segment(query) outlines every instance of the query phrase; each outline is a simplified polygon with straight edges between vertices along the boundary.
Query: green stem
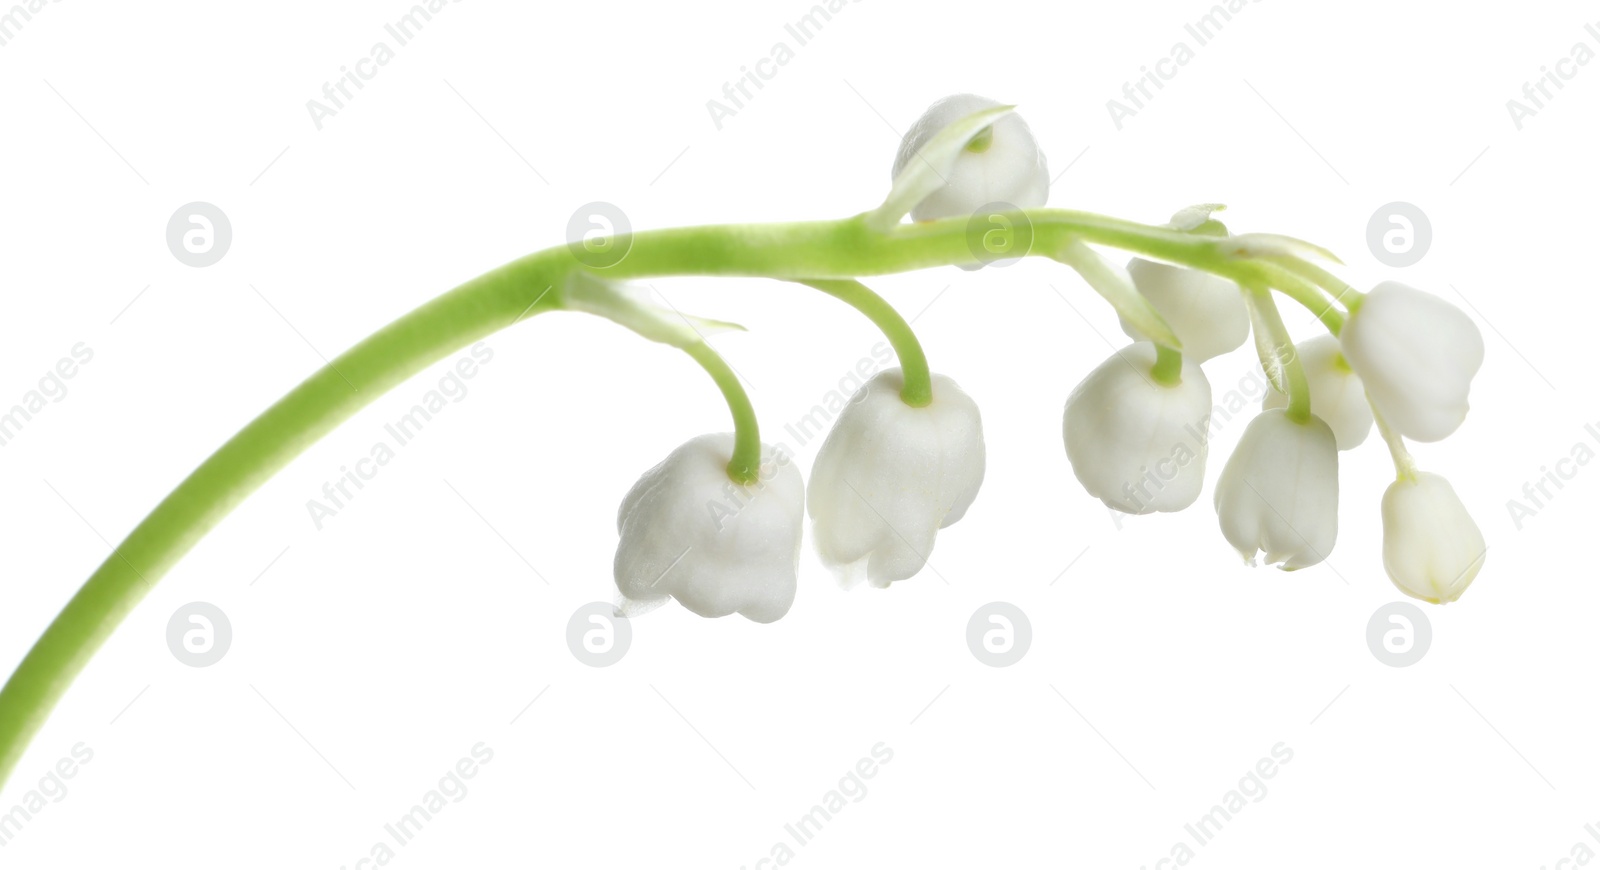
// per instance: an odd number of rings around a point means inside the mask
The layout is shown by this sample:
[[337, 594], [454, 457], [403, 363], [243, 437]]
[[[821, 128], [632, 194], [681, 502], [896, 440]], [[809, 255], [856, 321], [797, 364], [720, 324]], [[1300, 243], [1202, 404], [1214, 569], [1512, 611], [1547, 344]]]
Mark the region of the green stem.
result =
[[735, 430], [735, 447], [727, 469], [730, 477], [734, 482], [744, 485], [755, 483], [759, 478], [759, 467], [761, 459], [761, 444], [757, 419], [753, 406], [736, 373], [708, 343], [702, 341], [683, 348], [712, 378], [724, 396], [734, 420]]
[[[530, 255], [461, 285], [382, 328], [307, 378], [208, 457], [142, 520], [57, 615], [0, 691], [0, 785], [68, 686], [131, 610], [170, 568], [245, 498], [318, 439], [390, 389], [445, 356], [533, 314], [564, 306], [566, 280], [579, 266], [565, 245]], [[964, 218], [950, 218], [874, 230], [862, 215], [840, 220], [782, 224], [710, 226], [635, 232], [627, 255], [617, 264], [593, 273], [608, 279], [686, 275], [764, 277], [791, 280], [845, 279], [978, 261], [967, 245]], [[1057, 251], [1074, 238], [1206, 271], [1242, 282], [1264, 282], [1258, 263], [1225, 254], [1213, 239], [1082, 212], [1038, 208], [1024, 212], [1034, 227], [1033, 254]], [[756, 432], [751, 415], [745, 434]]]
[[[604, 270], [604, 277], [618, 279], [676, 276], [766, 277], [797, 281], [889, 274], [948, 265], [982, 263], [968, 247], [966, 219], [959, 217], [897, 225], [888, 231], [873, 230], [863, 214], [841, 220], [766, 224], [694, 226], [634, 233], [632, 247], [621, 262]], [[1033, 241], [1026, 255], [1053, 257], [1075, 240], [1115, 248], [1222, 276], [1241, 284], [1271, 283], [1261, 260], [1242, 259], [1227, 251], [1227, 239], [1195, 234], [1080, 211], [1044, 208], [1019, 211], [1033, 229]], [[1324, 300], [1292, 297], [1321, 317], [1327, 306]]]
[[1151, 370], [1152, 379], [1159, 384], [1170, 386], [1180, 383], [1183, 358], [1181, 351], [1162, 345], [1156, 344], [1157, 357], [1156, 362]]
[[1257, 334], [1257, 346], [1264, 366], [1273, 365], [1282, 378], [1272, 378], [1288, 398], [1287, 417], [1302, 424], [1311, 418], [1311, 395], [1304, 369], [1270, 291], [1259, 285], [1246, 288], [1252, 316], [1253, 327]]
[[887, 301], [858, 281], [837, 279], [818, 279], [798, 282], [834, 296], [862, 313], [882, 331], [897, 354], [903, 374], [902, 400], [911, 407], [925, 407], [932, 402], [931, 374], [925, 354], [911, 326]]
[[519, 260], [471, 281], [427, 303], [378, 331], [310, 376], [245, 427], [203, 462], [136, 526], [71, 599], [31, 649], [0, 692], [0, 784], [2, 784], [64, 691], [120, 622], [167, 571], [242, 500], [322, 436], [393, 387], [446, 356], [524, 318], [558, 306], [559, 288], [571, 257], [562, 247]]
[[727, 467], [727, 473], [734, 482], [745, 485], [758, 481], [761, 451], [758, 422], [752, 405], [735, 371], [710, 345], [703, 330], [738, 326], [687, 316], [672, 307], [671, 314], [640, 297], [642, 289], [599, 278], [585, 271], [567, 273], [564, 287], [563, 307], [603, 317], [649, 340], [666, 344], [684, 351], [710, 375], [728, 404], [735, 426], [734, 450]]
[[1335, 300], [1353, 312], [1364, 299], [1365, 295], [1344, 281], [1316, 264], [1303, 260], [1291, 258], [1281, 261], [1281, 266], [1332, 294]]
[[[898, 225], [885, 233], [872, 229], [861, 215], [842, 220], [773, 224], [696, 226], [635, 233], [631, 250], [621, 262], [603, 271], [608, 279], [695, 275], [769, 277], [801, 281], [828, 278], [850, 279], [955, 264], [981, 263], [968, 247], [965, 218], [951, 218]], [[1038, 256], [1057, 251], [1071, 238], [1118, 248], [1239, 279], [1256, 277], [1252, 262], [1229, 256], [1213, 239], [1083, 212], [1054, 209], [1021, 210], [1033, 227], [1034, 241], [1027, 254]]]
[[1313, 313], [1336, 338], [1341, 333], [1346, 317], [1318, 286], [1306, 280], [1296, 272], [1285, 266], [1272, 263], [1257, 263], [1266, 276], [1270, 286], [1294, 300]]
[[1402, 437], [1390, 427], [1369, 398], [1369, 405], [1372, 411], [1376, 427], [1388, 448], [1395, 468], [1398, 481], [1415, 480], [1417, 472], [1417, 467], [1414, 459], [1405, 445]]

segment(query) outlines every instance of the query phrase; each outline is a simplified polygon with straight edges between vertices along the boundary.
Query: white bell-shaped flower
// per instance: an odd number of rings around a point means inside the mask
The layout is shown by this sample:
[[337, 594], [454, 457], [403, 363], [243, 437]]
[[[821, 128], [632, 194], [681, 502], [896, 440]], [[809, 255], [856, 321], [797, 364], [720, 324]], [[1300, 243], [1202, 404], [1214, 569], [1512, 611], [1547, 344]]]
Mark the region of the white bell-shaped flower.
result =
[[1482, 533], [1447, 480], [1437, 474], [1418, 471], [1391, 484], [1381, 500], [1384, 535], [1383, 554], [1385, 569], [1396, 586], [1406, 594], [1435, 604], [1456, 601], [1478, 574], [1485, 560], [1486, 546]]
[[1439, 297], [1393, 282], [1384, 282], [1375, 287], [1352, 312], [1340, 335], [1343, 355], [1360, 378], [1377, 411], [1398, 434], [1422, 442], [1439, 441], [1457, 430], [1467, 414], [1470, 383], [1483, 361], [1484, 346], [1480, 330], [1464, 312]]
[[1284, 410], [1266, 410], [1250, 422], [1224, 468], [1215, 489], [1214, 501], [1224, 536], [1252, 565], [1259, 551], [1268, 563], [1292, 571], [1322, 562], [1330, 552], [1336, 541], [1338, 496], [1337, 449], [1332, 429], [1313, 414], [1304, 424], [1290, 419]]
[[776, 621], [788, 611], [796, 592], [798, 558], [803, 526], [804, 485], [798, 469], [787, 455], [764, 445], [758, 480], [746, 486], [733, 482], [726, 471], [734, 449], [733, 434], [703, 434], [683, 444], [641, 477], [623, 500], [618, 515], [619, 542], [613, 569], [625, 612], [639, 612], [672, 597], [694, 613], [711, 618], [736, 613], [760, 623]]
[[1112, 509], [1131, 514], [1180, 511], [1193, 503], [1202, 491], [1212, 402], [1210, 385], [1199, 365], [1185, 356], [1177, 384], [1158, 384], [1150, 373], [1158, 355], [1152, 343], [1142, 342], [1120, 349], [1087, 376], [1067, 399], [1063, 419], [1063, 434], [1067, 455], [1075, 475], [1085, 489]]
[[[1338, 338], [1324, 334], [1297, 344], [1295, 350], [1306, 376], [1311, 396], [1312, 413], [1327, 423], [1334, 433], [1339, 451], [1349, 450], [1364, 442], [1373, 427], [1374, 419], [1362, 381], [1343, 357]], [[1287, 407], [1287, 398], [1275, 389], [1269, 389], [1263, 401], [1264, 409]]]
[[910, 578], [921, 570], [933, 548], [938, 530], [959, 520], [978, 495], [986, 463], [980, 415], [975, 402], [949, 377], [932, 375], [932, 403], [922, 408], [908, 406], [900, 397], [904, 382], [900, 368], [880, 372], [861, 388], [846, 405], [820, 449], [812, 469], [807, 502], [819, 556], [849, 585], [865, 576], [873, 586], [887, 587], [891, 582]]
[[[1043, 206], [1048, 196], [1049, 178], [1046, 159], [1025, 121], [1014, 112], [999, 119], [964, 148], [949, 171], [943, 173], [945, 184], [913, 206], [910, 213], [914, 221], [971, 215], [990, 203], [1001, 202], [1023, 209]], [[948, 125], [983, 109], [1001, 105], [997, 101], [970, 94], [958, 94], [935, 101], [904, 135], [891, 174], [897, 177], [918, 151]]]
[[[1128, 264], [1128, 272], [1140, 294], [1144, 296], [1167, 323], [1180, 341], [1185, 357], [1202, 362], [1237, 349], [1248, 338], [1250, 330], [1249, 312], [1238, 284], [1208, 273], [1134, 257]], [[1124, 332], [1137, 341], [1146, 337], [1123, 318], [1121, 325]]]

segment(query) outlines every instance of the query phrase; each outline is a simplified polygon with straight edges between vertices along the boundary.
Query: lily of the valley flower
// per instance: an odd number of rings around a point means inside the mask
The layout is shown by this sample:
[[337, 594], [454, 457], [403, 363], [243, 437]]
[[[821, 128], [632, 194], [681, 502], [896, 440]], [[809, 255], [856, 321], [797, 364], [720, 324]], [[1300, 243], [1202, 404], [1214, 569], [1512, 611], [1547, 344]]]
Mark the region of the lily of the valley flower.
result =
[[1134, 514], [1179, 511], [1193, 503], [1202, 490], [1211, 407], [1211, 388], [1198, 363], [1185, 357], [1177, 384], [1158, 384], [1150, 374], [1158, 356], [1154, 344], [1142, 341], [1117, 351], [1084, 379], [1067, 399], [1063, 419], [1063, 436], [1068, 457], [1076, 477], [1089, 493], [1117, 511]]
[[1417, 472], [1391, 483], [1382, 500], [1384, 537], [1383, 554], [1385, 568], [1392, 581], [1403, 593], [1433, 603], [1447, 603], [1457, 600], [1480, 572], [1486, 553], [1485, 539], [1448, 481], [1435, 473]]
[[[945, 183], [911, 208], [913, 221], [972, 215], [989, 203], [1003, 202], [1021, 209], [1043, 206], [1048, 196], [1049, 176], [1045, 157], [1023, 118], [1013, 113], [1003, 116], [965, 146], [949, 171], [941, 173]], [[891, 172], [896, 178], [923, 146], [949, 125], [983, 109], [999, 106], [999, 102], [971, 94], [958, 94], [935, 101], [905, 134]]]
[[1322, 562], [1330, 552], [1336, 541], [1338, 492], [1337, 449], [1332, 429], [1313, 414], [1304, 424], [1290, 419], [1284, 410], [1266, 410], [1250, 422], [1222, 472], [1215, 489], [1214, 501], [1224, 536], [1252, 565], [1259, 551], [1267, 562], [1292, 571]]
[[870, 583], [881, 588], [917, 574], [926, 562], [938, 530], [958, 521], [975, 499], [983, 479], [986, 461], [980, 416], [976, 404], [950, 377], [932, 375], [932, 402], [924, 407], [911, 407], [902, 400], [903, 376], [898, 367], [880, 372], [856, 393], [831, 429], [813, 465], [807, 503], [819, 556], [848, 582], [858, 580], [863, 570]]
[[758, 623], [774, 622], [788, 611], [796, 591], [798, 558], [803, 526], [804, 485], [799, 472], [787, 455], [764, 446], [759, 480], [746, 486], [732, 482], [726, 470], [735, 445], [732, 434], [707, 434], [691, 439], [642, 476], [623, 500], [618, 515], [619, 544], [614, 563], [615, 580], [626, 610], [643, 610], [671, 596], [697, 615], [717, 618], [737, 612]]
[[1343, 355], [1360, 378], [1379, 413], [1398, 434], [1421, 442], [1439, 441], [1454, 432], [1467, 416], [1469, 384], [1483, 362], [1484, 344], [1478, 328], [1464, 312], [1438, 297], [1395, 282], [1384, 282], [1375, 287], [1351, 314], [1340, 336]]
[[[1330, 335], [1321, 335], [1295, 345], [1295, 350], [1304, 370], [1309, 385], [1312, 413], [1327, 423], [1334, 433], [1338, 449], [1342, 451], [1351, 449], [1364, 442], [1373, 427], [1374, 419], [1362, 382], [1341, 353], [1339, 340]], [[1287, 398], [1275, 389], [1268, 389], [1263, 403], [1264, 409], [1287, 407]]]
[[[1235, 283], [1208, 273], [1134, 257], [1128, 264], [1128, 272], [1140, 294], [1146, 297], [1180, 340], [1185, 357], [1201, 362], [1239, 348], [1249, 335], [1250, 325], [1248, 310], [1239, 287]], [[1145, 337], [1124, 319], [1121, 327], [1129, 337], [1137, 340]]]

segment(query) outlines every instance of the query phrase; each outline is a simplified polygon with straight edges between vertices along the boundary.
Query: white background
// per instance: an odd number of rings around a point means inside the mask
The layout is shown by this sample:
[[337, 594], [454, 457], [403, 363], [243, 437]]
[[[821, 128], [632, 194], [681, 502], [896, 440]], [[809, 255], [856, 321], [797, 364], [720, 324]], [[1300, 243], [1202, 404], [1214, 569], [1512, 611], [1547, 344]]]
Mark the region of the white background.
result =
[[[0, 51], [0, 406], [16, 402], [79, 341], [94, 350], [69, 389], [0, 450], [0, 671], [8, 671], [114, 543], [214, 447], [328, 358], [452, 285], [529, 251], [563, 242], [568, 216], [593, 199], [617, 203], [637, 227], [845, 216], [881, 199], [900, 131], [938, 96], [967, 90], [1017, 103], [1052, 160], [1051, 203], [1157, 222], [1190, 202], [1226, 201], [1231, 229], [1286, 232], [1334, 247], [1358, 287], [1392, 276], [1470, 308], [1488, 347], [1467, 422], [1450, 441], [1416, 449], [1420, 464], [1450, 477], [1491, 543], [1485, 570], [1459, 604], [1428, 608], [1434, 646], [1418, 665], [1395, 670], [1367, 651], [1367, 619], [1398, 594], [1381, 570], [1378, 500], [1392, 473], [1378, 439], [1342, 457], [1341, 539], [1328, 564], [1292, 575], [1246, 567], [1220, 537], [1208, 492], [1189, 512], [1117, 522], [1073, 480], [1059, 437], [1065, 395], [1122, 340], [1111, 312], [1066, 268], [1043, 261], [972, 273], [946, 269], [871, 282], [915, 321], [935, 369], [955, 377], [983, 408], [990, 471], [974, 509], [940, 537], [928, 571], [889, 590], [840, 591], [806, 548], [794, 610], [776, 625], [697, 618], [673, 605], [635, 621], [633, 647], [616, 667], [590, 669], [566, 651], [566, 621], [581, 604], [609, 598], [616, 504], [637, 476], [688, 437], [728, 426], [718, 394], [684, 355], [583, 315], [541, 316], [491, 338], [493, 363], [321, 532], [305, 507], [444, 374], [448, 361], [381, 398], [276, 476], [203, 541], [130, 616], [71, 689], [0, 794], [4, 813], [80, 741], [95, 755], [0, 853], [3, 868], [88, 867], [150, 855], [166, 866], [351, 867], [480, 740], [495, 755], [391, 866], [752, 866], [877, 743], [894, 757], [789, 865], [1153, 867], [1278, 742], [1294, 757], [1190, 864], [1208, 867], [1556, 867], [1600, 820], [1595, 714], [1594, 470], [1584, 469], [1518, 530], [1506, 506], [1600, 421], [1593, 385], [1594, 110], [1600, 65], [1588, 64], [1519, 132], [1504, 105], [1600, 22], [1593, 3], [1518, 4], [1484, 13], [1427, 2], [1250, 3], [1119, 131], [1105, 103], [1182, 40], [1207, 3], [859, 3], [846, 6], [719, 132], [704, 105], [787, 34], [806, 2], [601, 5], [472, 1], [449, 5], [319, 132], [304, 104], [379, 41], [405, 3], [131, 4], [70, 0], [45, 6]], [[766, 281], [670, 280], [655, 285], [677, 307], [751, 327], [713, 341], [750, 383], [769, 440], [789, 440], [807, 469], [817, 448], [782, 435], [879, 341], [866, 321], [819, 293]], [[211, 601], [231, 617], [234, 646], [217, 666], [190, 669], [166, 649], [166, 622], [180, 604]], [[1033, 648], [1012, 668], [986, 668], [966, 648], [966, 620], [991, 600], [1014, 602], [1032, 619]], [[180, 265], [163, 239], [172, 212], [194, 200], [216, 203], [232, 219], [233, 248], [209, 269]], [[1366, 247], [1368, 217], [1398, 199], [1430, 215], [1435, 241], [1418, 266], [1383, 268]], [[1255, 367], [1248, 347], [1206, 366], [1218, 399]], [[1244, 427], [1237, 419], [1214, 437], [1211, 479]], [[1297, 336], [1321, 328], [1286, 307]]]

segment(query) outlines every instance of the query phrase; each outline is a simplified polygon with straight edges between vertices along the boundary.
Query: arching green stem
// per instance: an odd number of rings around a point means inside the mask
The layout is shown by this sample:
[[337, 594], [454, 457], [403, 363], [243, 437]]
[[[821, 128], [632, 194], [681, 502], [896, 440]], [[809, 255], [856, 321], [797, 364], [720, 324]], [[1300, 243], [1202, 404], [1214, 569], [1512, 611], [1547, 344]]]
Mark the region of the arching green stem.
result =
[[200, 465], [146, 516], [89, 578], [41, 636], [0, 691], [0, 785], [64, 691], [115, 628], [152, 587], [191, 548], [249, 494], [326, 433], [395, 386], [445, 356], [514, 323], [557, 306], [570, 256], [563, 247], [524, 258], [466, 283], [394, 321], [318, 370], [231, 438]]
[[837, 279], [817, 279], [798, 282], [832, 295], [861, 312], [881, 330], [897, 354], [904, 377], [901, 399], [910, 407], [925, 407], [932, 402], [931, 374], [924, 352], [910, 325], [887, 301], [858, 281]]
[[[584, 267], [562, 246], [532, 254], [463, 284], [385, 326], [307, 378], [208, 457], [130, 532], [53, 620], [0, 691], [0, 785], [66, 689], [129, 612], [183, 555], [252, 492], [327, 432], [390, 389], [454, 351], [538, 312], [565, 307], [568, 278]], [[965, 218], [952, 218], [876, 229], [861, 215], [841, 220], [778, 224], [707, 226], [637, 232], [617, 240], [627, 242], [626, 255], [615, 265], [589, 273], [608, 280], [681, 275], [762, 277], [789, 280], [848, 279], [945, 265], [978, 263], [967, 242]], [[1081, 212], [1037, 208], [1024, 212], [1035, 231], [1031, 255], [1055, 254], [1075, 240], [1122, 249], [1262, 287], [1270, 284], [1258, 261], [1226, 253], [1214, 239]], [[757, 433], [747, 401], [730, 399], [736, 422], [747, 417], [740, 448], [748, 453]], [[1303, 389], [1291, 393], [1291, 407], [1305, 412], [1307, 399]], [[711, 371], [728, 396], [726, 374]]]
[[735, 432], [735, 448], [728, 466], [728, 475], [735, 482], [746, 486], [759, 480], [759, 467], [761, 459], [761, 446], [758, 423], [753, 406], [736, 373], [711, 346], [703, 341], [683, 348], [712, 378], [724, 396], [734, 420]]

